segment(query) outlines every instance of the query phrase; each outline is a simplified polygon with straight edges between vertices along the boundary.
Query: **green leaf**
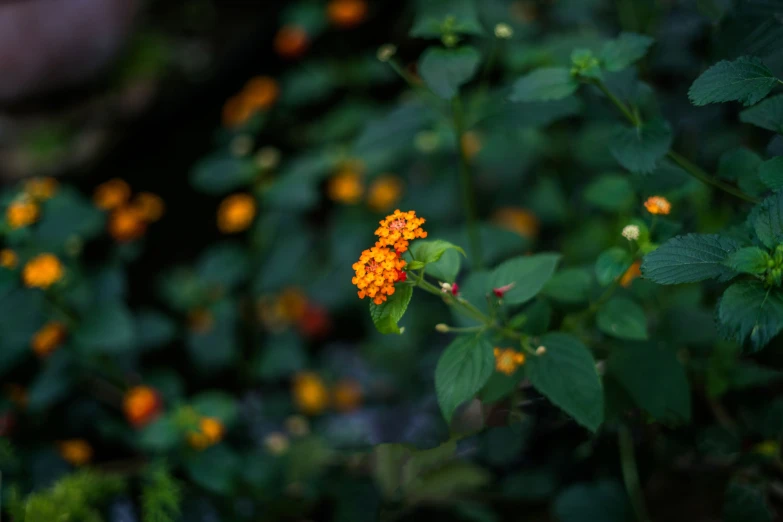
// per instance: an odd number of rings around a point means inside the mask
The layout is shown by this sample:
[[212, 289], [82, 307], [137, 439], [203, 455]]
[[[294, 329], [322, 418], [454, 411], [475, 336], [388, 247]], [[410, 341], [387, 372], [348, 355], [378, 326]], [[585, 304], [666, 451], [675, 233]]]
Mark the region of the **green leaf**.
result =
[[402, 332], [399, 327], [398, 323], [404, 314], [411, 299], [413, 292], [413, 287], [409, 285], [397, 285], [393, 294], [387, 297], [387, 300], [380, 305], [377, 305], [373, 302], [370, 303], [370, 312], [373, 322], [380, 333], [387, 334], [401, 334]]
[[622, 32], [617, 39], [606, 42], [601, 51], [600, 56], [604, 69], [611, 72], [623, 70], [643, 57], [647, 52], [655, 40], [651, 37], [635, 33], [627, 32]]
[[143, 427], [137, 439], [138, 446], [147, 451], [161, 453], [171, 450], [180, 442], [182, 435], [171, 414], [165, 414], [160, 417], [149, 424]]
[[425, 273], [435, 278], [440, 281], [453, 283], [459, 273], [461, 266], [461, 257], [457, 250], [446, 250], [438, 261], [425, 265]]
[[609, 335], [620, 339], [631, 340], [645, 340], [648, 338], [647, 329], [647, 320], [643, 309], [633, 301], [629, 299], [619, 297], [614, 298], [599, 307], [597, 314], [597, 324], [600, 330]]
[[739, 281], [730, 286], [723, 295], [718, 305], [718, 322], [724, 335], [739, 342], [749, 341], [752, 351], [757, 351], [765, 345], [783, 329], [783, 290], [776, 288], [766, 288], [761, 281]]
[[633, 343], [612, 351], [607, 363], [607, 373], [623, 387], [638, 406], [659, 421], [679, 423], [689, 422], [691, 415], [691, 392], [685, 369], [672, 350], [660, 349], [649, 343]]
[[413, 501], [420, 499], [432, 501], [451, 499], [463, 492], [473, 491], [485, 485], [491, 481], [490, 473], [478, 465], [465, 461], [454, 461], [445, 466], [430, 473], [415, 482], [415, 486], [411, 487], [407, 495]]
[[191, 453], [185, 461], [185, 467], [190, 477], [196, 484], [213, 493], [224, 495], [230, 494], [234, 489], [242, 464], [239, 458], [224, 444], [209, 447], [203, 451]]
[[562, 270], [554, 275], [547, 283], [541, 293], [546, 296], [564, 303], [579, 303], [587, 301], [592, 283], [592, 276], [589, 270], [576, 268]]
[[455, 250], [465, 256], [464, 250], [460, 247], [444, 240], [418, 240], [411, 246], [411, 251], [414, 259], [421, 262], [426, 265], [439, 261], [445, 252], [449, 250]]
[[200, 416], [217, 418], [223, 424], [227, 426], [231, 425], [237, 417], [238, 409], [236, 402], [232, 396], [223, 392], [213, 391], [200, 393], [191, 400], [191, 405]]
[[754, 246], [741, 248], [729, 255], [725, 262], [732, 270], [742, 273], [755, 274], [763, 274], [767, 269], [770, 256], [766, 251]]
[[563, 67], [539, 68], [518, 79], [513, 85], [510, 100], [514, 102], [536, 102], [562, 99], [574, 93], [579, 87], [579, 81], [571, 75], [569, 69]]
[[540, 339], [540, 344], [546, 348], [546, 352], [539, 356], [532, 356], [527, 359], [525, 366], [528, 377], [535, 388], [553, 403], [575, 419], [579, 423], [595, 433], [603, 421], [604, 407], [603, 388], [595, 367], [595, 362], [591, 353], [577, 338], [567, 334], [556, 332], [544, 335]]
[[214, 245], [200, 256], [196, 269], [196, 273], [203, 285], [218, 286], [224, 289], [232, 288], [240, 284], [247, 278], [250, 267], [247, 251], [240, 244], [231, 242]]
[[145, 309], [139, 312], [135, 317], [136, 333], [136, 342], [139, 347], [146, 349], [155, 348], [166, 344], [172, 341], [177, 334], [177, 327], [173, 320], [161, 313], [153, 310]]
[[765, 498], [765, 495], [762, 489], [753, 485], [736, 481], [731, 481], [726, 490], [723, 507], [723, 522], [771, 522], [774, 518]]
[[61, 349], [50, 357], [31, 383], [27, 392], [27, 407], [31, 413], [40, 413], [65, 397], [73, 384], [75, 372], [68, 353]]
[[512, 288], [505, 293], [503, 301], [509, 304], [521, 304], [530, 300], [538, 294], [552, 276], [561, 258], [561, 254], [549, 253], [518, 257], [506, 261], [493, 270], [490, 280], [493, 288], [514, 284]]
[[779, 156], [766, 161], [760, 165], [758, 172], [759, 177], [766, 186], [774, 191], [777, 191], [783, 188], [783, 156]]
[[765, 192], [766, 188], [760, 179], [758, 171], [762, 161], [761, 157], [754, 152], [744, 147], [738, 147], [721, 155], [717, 173], [719, 177], [735, 181], [742, 190], [754, 196], [757, 196]]
[[75, 334], [75, 342], [81, 347], [89, 352], [100, 352], [108, 354], [118, 354], [133, 349], [135, 337], [135, 326], [133, 317], [125, 305], [120, 303], [107, 303], [87, 314]]
[[779, 244], [783, 243], [783, 192], [777, 192], [767, 198], [759, 204], [754, 207], [749, 216], [749, 223], [753, 226], [758, 238], [763, 244], [769, 248], [774, 248]]
[[708, 69], [697, 78], [689, 89], [688, 95], [692, 103], [697, 106], [730, 101], [738, 101], [747, 106], [755, 104], [767, 95], [778, 81], [764, 63], [759, 58], [743, 56], [733, 61], [720, 61]]
[[418, 0], [416, 8], [416, 14], [413, 25], [409, 34], [414, 37], [430, 37], [439, 38], [444, 32], [480, 35], [484, 33], [473, 0]]
[[36, 240], [48, 248], [58, 249], [63, 247], [70, 238], [79, 238], [84, 241], [94, 238], [103, 231], [105, 219], [103, 212], [94, 206], [91, 201], [68, 187], [63, 189], [52, 199], [44, 203], [41, 214], [41, 218], [35, 229]]
[[227, 156], [215, 156], [204, 159], [195, 166], [190, 177], [191, 183], [195, 189], [208, 194], [220, 195], [249, 186], [257, 173], [252, 160]]
[[558, 522], [626, 522], [629, 518], [631, 512], [624, 488], [614, 481], [604, 480], [591, 483], [578, 483], [571, 486], [560, 493], [554, 501], [553, 512]]
[[186, 343], [189, 353], [195, 366], [203, 372], [213, 372], [218, 369], [228, 367], [237, 359], [240, 349], [237, 328], [237, 305], [227, 299], [212, 306], [209, 310], [213, 318], [213, 324], [205, 331], [191, 331], [187, 333]]
[[658, 119], [643, 123], [640, 127], [621, 126], [615, 133], [610, 144], [610, 151], [614, 157], [622, 166], [635, 173], [648, 174], [654, 171], [658, 165], [659, 160], [669, 151], [672, 143], [673, 137], [670, 125], [665, 120]]
[[460, 87], [469, 81], [474, 75], [478, 67], [481, 58], [476, 48], [466, 46], [455, 49], [447, 49], [436, 47], [431, 47], [424, 52], [419, 62], [419, 73], [426, 84], [435, 94], [444, 99], [451, 99], [458, 94]]
[[783, 135], [783, 94], [779, 94], [764, 100], [750, 108], [743, 110], [740, 114], [740, 120]]
[[454, 412], [460, 405], [476, 396], [492, 374], [494, 369], [494, 359], [493, 348], [487, 339], [482, 336], [459, 336], [445, 350], [439, 359], [435, 372], [435, 386], [438, 403], [446, 421], [450, 422]]
[[602, 252], [596, 260], [595, 271], [598, 282], [602, 286], [607, 286], [625, 273], [633, 262], [633, 257], [627, 250], [620, 247], [613, 247]]
[[615, 175], [604, 175], [592, 182], [585, 188], [584, 195], [585, 200], [595, 206], [605, 211], [614, 212], [627, 211], [634, 205], [635, 195], [633, 188], [627, 176]]
[[730, 280], [736, 273], [724, 264], [730, 254], [740, 248], [740, 244], [734, 239], [714, 234], [707, 235], [701, 234], [689, 234], [672, 238], [657, 249], [644, 257], [641, 269], [643, 276], [659, 284], [675, 284], [696, 282], [713, 278], [723, 281]]

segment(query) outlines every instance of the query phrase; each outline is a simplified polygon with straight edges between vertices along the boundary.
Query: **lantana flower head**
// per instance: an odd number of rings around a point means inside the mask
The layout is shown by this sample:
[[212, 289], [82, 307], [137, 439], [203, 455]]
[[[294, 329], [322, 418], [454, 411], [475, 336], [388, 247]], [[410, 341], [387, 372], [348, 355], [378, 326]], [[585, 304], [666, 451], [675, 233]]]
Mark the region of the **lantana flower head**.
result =
[[496, 370], [507, 375], [511, 375], [516, 372], [519, 366], [523, 365], [525, 361], [525, 355], [510, 348], [503, 349], [495, 347], [494, 349], [495, 365]]
[[417, 217], [415, 211], [402, 212], [398, 209], [391, 215], [380, 221], [380, 227], [375, 231], [375, 235], [380, 237], [375, 246], [382, 247], [391, 247], [398, 252], [402, 253], [408, 250], [408, 246], [410, 241], [417, 238], [426, 238], [428, 233], [420, 227], [426, 222], [424, 218]]
[[394, 283], [403, 279], [403, 269], [406, 265], [405, 260], [401, 259], [396, 252], [385, 246], [376, 246], [363, 251], [358, 261], [352, 265], [355, 272], [352, 282], [359, 289], [358, 294], [360, 298], [369, 297], [378, 305], [386, 301], [388, 295], [392, 295], [395, 291]]
[[645, 201], [644, 205], [647, 210], [650, 214], [657, 215], [659, 214], [664, 215], [668, 215], [671, 210], [671, 204], [666, 198], [659, 196], [651, 196]]

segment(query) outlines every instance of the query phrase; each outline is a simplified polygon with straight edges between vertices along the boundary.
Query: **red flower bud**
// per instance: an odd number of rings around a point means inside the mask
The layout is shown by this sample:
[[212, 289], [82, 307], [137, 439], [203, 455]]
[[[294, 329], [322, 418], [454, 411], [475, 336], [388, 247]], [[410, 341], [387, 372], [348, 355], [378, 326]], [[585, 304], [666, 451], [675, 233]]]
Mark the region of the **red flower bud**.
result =
[[511, 283], [497, 288], [493, 288], [493, 292], [496, 297], [498, 298], [502, 298], [506, 292], [507, 292], [515, 286], [515, 283]]

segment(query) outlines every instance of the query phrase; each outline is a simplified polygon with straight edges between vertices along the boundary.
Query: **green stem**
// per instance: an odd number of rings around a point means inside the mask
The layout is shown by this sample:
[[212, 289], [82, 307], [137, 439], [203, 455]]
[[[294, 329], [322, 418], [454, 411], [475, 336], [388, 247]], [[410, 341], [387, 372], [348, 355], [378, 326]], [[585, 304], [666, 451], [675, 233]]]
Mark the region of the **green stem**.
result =
[[[684, 157], [673, 150], [669, 150], [666, 155], [670, 159], [682, 168], [693, 177], [705, 184], [709, 185], [741, 199], [753, 203], [759, 203], [760, 200], [743, 192], [743, 191], [721, 180], [712, 177], [699, 167]], [[606, 87], [602, 81], [597, 80], [592, 82], [597, 88], [603, 92], [606, 96], [625, 117], [630, 123], [636, 127], [642, 126], [642, 122], [638, 115], [631, 111], [626, 104], [619, 99]]]
[[469, 160], [462, 140], [465, 133], [465, 118], [459, 94], [452, 99], [452, 113], [459, 156], [459, 174], [463, 197], [463, 203], [466, 214], [468, 233], [472, 260], [475, 264], [476, 269], [481, 270], [483, 265], [481, 255], [481, 249], [480, 238], [477, 225], [477, 214], [474, 193], [472, 186]]
[[638, 522], [651, 522], [646, 507], [643, 493], [641, 489], [631, 433], [626, 425], [621, 424], [618, 433], [618, 438], [622, 470], [625, 486]]

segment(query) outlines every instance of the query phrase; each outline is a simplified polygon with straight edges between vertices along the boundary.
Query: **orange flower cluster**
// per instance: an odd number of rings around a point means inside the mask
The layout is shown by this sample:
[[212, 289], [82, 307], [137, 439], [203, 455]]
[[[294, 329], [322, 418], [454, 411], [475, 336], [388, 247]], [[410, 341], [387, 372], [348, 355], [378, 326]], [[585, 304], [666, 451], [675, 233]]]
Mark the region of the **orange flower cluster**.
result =
[[61, 279], [65, 273], [61, 262], [55, 255], [48, 253], [43, 253], [33, 258], [26, 263], [23, 269], [22, 276], [24, 283], [27, 287], [34, 287], [46, 289]]
[[140, 192], [130, 201], [131, 189], [126, 181], [115, 178], [103, 183], [96, 188], [93, 197], [94, 204], [102, 210], [111, 211], [107, 226], [110, 234], [116, 241], [121, 242], [131, 241], [143, 236], [148, 225], [159, 220], [164, 212], [164, 204], [160, 196], [147, 192]]
[[190, 432], [187, 437], [189, 444], [196, 450], [201, 451], [221, 441], [224, 435], [225, 429], [224, 425], [218, 419], [211, 417], [203, 417], [199, 420], [198, 429]]
[[53, 321], [46, 324], [39, 330], [35, 333], [31, 341], [31, 347], [36, 355], [42, 358], [48, 356], [58, 347], [63, 343], [67, 335], [67, 330], [64, 324], [56, 321]]
[[16, 229], [28, 226], [36, 222], [39, 217], [39, 207], [35, 202], [25, 196], [13, 202], [7, 207], [6, 214], [6, 220], [11, 229]]
[[329, 19], [335, 26], [343, 28], [349, 28], [357, 26], [365, 19], [367, 12], [367, 3], [363, 0], [331, 0], [327, 7], [327, 14]]
[[250, 227], [256, 214], [256, 202], [252, 195], [242, 193], [238, 193], [226, 197], [220, 204], [218, 210], [217, 219], [218, 229], [222, 232], [227, 234], [240, 232], [245, 230]]
[[401, 257], [404, 252], [408, 250], [409, 242], [415, 238], [427, 238], [427, 232], [420, 227], [425, 222], [424, 218], [416, 217], [415, 211], [402, 212], [398, 209], [393, 213], [380, 221], [380, 226], [375, 232], [379, 239], [374, 246], [362, 252], [359, 260], [352, 266], [355, 272], [352, 282], [359, 289], [358, 294], [359, 298], [369, 297], [378, 305], [382, 304], [395, 290], [394, 283], [405, 280], [407, 276], [403, 269], [407, 263]]
[[162, 410], [162, 400], [156, 390], [147, 386], [134, 386], [125, 393], [123, 400], [123, 411], [128, 421], [136, 428], [140, 428], [148, 424], [157, 418], [160, 414]]
[[61, 457], [66, 461], [74, 466], [81, 466], [90, 462], [93, 456], [93, 450], [90, 444], [85, 439], [70, 439], [58, 442], [58, 449]]
[[525, 361], [525, 355], [510, 348], [504, 349], [498, 348], [494, 348], [495, 364], [496, 370], [506, 375], [511, 375], [515, 373], [519, 366], [523, 365]]
[[249, 80], [240, 92], [227, 100], [223, 108], [223, 124], [227, 127], [238, 127], [245, 123], [256, 113], [263, 110], [267, 110], [272, 107], [279, 97], [280, 89], [277, 81], [273, 78], [266, 76], [257, 76]]
[[644, 205], [647, 210], [650, 214], [657, 215], [659, 214], [664, 215], [668, 215], [671, 210], [671, 204], [666, 198], [659, 196], [651, 196], [645, 201]]
[[319, 415], [331, 405], [337, 410], [343, 413], [347, 413], [356, 410], [361, 404], [363, 396], [361, 385], [356, 381], [349, 379], [343, 379], [337, 382], [330, 391], [320, 376], [314, 372], [307, 371], [296, 374], [293, 379], [292, 394], [293, 401], [299, 410], [308, 415]]

